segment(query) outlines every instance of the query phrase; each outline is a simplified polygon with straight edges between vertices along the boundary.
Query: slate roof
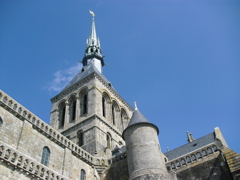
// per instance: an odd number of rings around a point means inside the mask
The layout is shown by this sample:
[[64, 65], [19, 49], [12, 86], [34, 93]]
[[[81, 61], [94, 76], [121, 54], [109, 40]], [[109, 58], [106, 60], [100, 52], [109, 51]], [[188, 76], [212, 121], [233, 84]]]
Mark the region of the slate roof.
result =
[[214, 132], [207, 135], [195, 140], [194, 141], [177, 148], [173, 150], [169, 151], [165, 153], [164, 153], [168, 158], [169, 161], [173, 159], [177, 158], [185, 154], [187, 154], [198, 149], [207, 145], [211, 143], [215, 142], [215, 134]]
[[137, 109], [135, 109], [131, 118], [130, 123], [129, 121], [128, 127], [134, 124], [141, 123], [150, 123], [141, 112]]
[[135, 109], [133, 113], [127, 128], [123, 131], [122, 136], [124, 140], [124, 134], [129, 127], [134, 125], [137, 124], [149, 124], [150, 126], [154, 126], [157, 132], [157, 134], [159, 134], [159, 130], [157, 126], [149, 122], [141, 112], [137, 109]]
[[63, 91], [75, 84], [86, 77], [95, 72], [97, 74], [108, 84], [110, 84], [110, 83], [104, 75], [100, 73], [94, 65], [95, 64], [91, 63], [88, 65], [83, 67], [84, 71], [83, 72], [81, 71], [72, 79], [62, 91]]

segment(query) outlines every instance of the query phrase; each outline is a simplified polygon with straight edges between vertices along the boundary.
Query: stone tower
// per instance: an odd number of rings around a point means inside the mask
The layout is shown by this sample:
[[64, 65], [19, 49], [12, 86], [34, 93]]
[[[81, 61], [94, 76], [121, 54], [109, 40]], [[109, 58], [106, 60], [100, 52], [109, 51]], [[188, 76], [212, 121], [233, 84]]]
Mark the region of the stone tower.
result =
[[122, 132], [129, 122], [129, 118], [132, 114], [132, 109], [118, 94], [104, 75], [102, 69], [105, 64], [104, 61], [102, 53], [101, 55], [100, 41], [97, 37], [94, 15], [92, 12], [92, 24], [90, 36], [87, 40], [85, 54], [82, 60], [82, 69], [59, 94], [51, 99], [52, 107], [50, 121], [50, 125], [59, 131], [68, 138], [90, 153], [95, 156], [111, 157], [112, 151], [116, 146], [120, 147], [126, 144], [122, 138]]
[[168, 173], [165, 164], [165, 155], [161, 152], [160, 145], [158, 139], [158, 135], [159, 131], [158, 127], [151, 123], [143, 116], [136, 106], [128, 126], [123, 133], [123, 137], [126, 142], [127, 152], [127, 157], [129, 176], [129, 180], [148, 179], [152, 179], [169, 180], [175, 179], [175, 176]]

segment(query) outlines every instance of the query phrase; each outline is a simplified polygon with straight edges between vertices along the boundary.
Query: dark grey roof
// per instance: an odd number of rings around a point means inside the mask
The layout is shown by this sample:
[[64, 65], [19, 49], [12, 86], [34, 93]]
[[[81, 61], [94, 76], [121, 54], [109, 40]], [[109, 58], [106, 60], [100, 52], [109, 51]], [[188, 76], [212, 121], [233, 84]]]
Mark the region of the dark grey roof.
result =
[[215, 142], [215, 134], [214, 132], [207, 135], [195, 140], [194, 141], [177, 148], [168, 152], [164, 153], [168, 158], [169, 161], [173, 159], [177, 158], [185, 154], [187, 154], [195, 150], [205, 146], [211, 143]]
[[157, 133], [158, 134], [159, 134], [159, 130], [157, 126], [149, 122], [144, 116], [138, 109], [135, 109], [129, 123], [127, 128], [123, 131], [122, 136], [124, 140], [124, 134], [129, 127], [134, 125], [137, 124], [150, 124], [148, 125], [152, 126], [156, 129]]
[[132, 124], [143, 123], [150, 123], [138, 109], [135, 109], [133, 113], [132, 117], [128, 125], [129, 126], [134, 125]]
[[62, 91], [63, 91], [75, 84], [81, 80], [88, 76], [94, 72], [100, 76], [107, 84], [111, 84], [110, 83], [104, 75], [100, 73], [94, 65], [93, 63], [89, 63], [89, 65], [83, 67], [84, 72], [83, 70], [83, 72], [80, 71], [67, 85]]

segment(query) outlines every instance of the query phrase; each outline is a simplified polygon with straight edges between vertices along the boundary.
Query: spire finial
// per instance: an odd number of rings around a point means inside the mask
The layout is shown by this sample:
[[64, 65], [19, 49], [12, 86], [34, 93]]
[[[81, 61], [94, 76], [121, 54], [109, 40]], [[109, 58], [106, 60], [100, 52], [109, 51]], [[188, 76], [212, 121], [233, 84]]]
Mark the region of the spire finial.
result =
[[94, 11], [93, 13], [90, 9], [89, 11], [93, 18], [95, 16]]
[[136, 100], [134, 103], [135, 107], [135, 110], [138, 110]]
[[189, 143], [194, 141], [194, 137], [193, 139], [192, 134], [187, 131], [186, 134], [187, 132], [187, 136], [188, 140], [187, 140]]

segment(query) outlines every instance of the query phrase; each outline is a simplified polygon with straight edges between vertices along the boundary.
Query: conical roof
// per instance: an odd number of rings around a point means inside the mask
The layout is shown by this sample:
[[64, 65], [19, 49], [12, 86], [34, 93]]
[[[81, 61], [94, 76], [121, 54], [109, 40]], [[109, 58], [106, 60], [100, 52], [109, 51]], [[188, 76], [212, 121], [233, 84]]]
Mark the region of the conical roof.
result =
[[142, 113], [137, 109], [135, 109], [133, 113], [132, 117], [128, 125], [128, 127], [134, 124], [141, 123], [150, 123]]
[[149, 124], [147, 125], [152, 126], [156, 129], [157, 133], [158, 134], [159, 134], [159, 130], [157, 126], [149, 122], [147, 118], [139, 111], [136, 105], [135, 103], [135, 109], [129, 123], [127, 128], [123, 131], [122, 136], [124, 140], [124, 134], [126, 131], [126, 130], [135, 125], [140, 124]]

